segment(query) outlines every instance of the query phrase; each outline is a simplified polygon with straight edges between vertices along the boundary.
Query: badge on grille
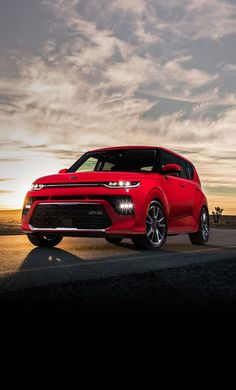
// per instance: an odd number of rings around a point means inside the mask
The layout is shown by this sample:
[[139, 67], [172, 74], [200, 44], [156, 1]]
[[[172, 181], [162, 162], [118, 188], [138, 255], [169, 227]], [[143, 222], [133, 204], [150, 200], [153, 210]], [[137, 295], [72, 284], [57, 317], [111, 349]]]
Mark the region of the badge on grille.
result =
[[92, 210], [94, 211], [89, 211], [89, 215], [103, 215], [103, 212], [99, 210]]

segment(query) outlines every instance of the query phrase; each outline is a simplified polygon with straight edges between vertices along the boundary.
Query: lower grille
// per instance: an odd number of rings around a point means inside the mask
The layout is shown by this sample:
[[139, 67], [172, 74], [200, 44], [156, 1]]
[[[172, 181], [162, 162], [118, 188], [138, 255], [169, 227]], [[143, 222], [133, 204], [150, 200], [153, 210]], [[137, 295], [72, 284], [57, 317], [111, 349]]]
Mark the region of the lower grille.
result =
[[112, 223], [104, 208], [98, 203], [72, 203], [68, 204], [64, 203], [52, 204], [48, 203], [46, 204], [39, 204], [35, 209], [30, 221], [30, 225], [35, 228], [40, 228], [51, 229], [62, 228], [87, 229], [92, 229], [96, 230], [105, 229], [112, 225]]

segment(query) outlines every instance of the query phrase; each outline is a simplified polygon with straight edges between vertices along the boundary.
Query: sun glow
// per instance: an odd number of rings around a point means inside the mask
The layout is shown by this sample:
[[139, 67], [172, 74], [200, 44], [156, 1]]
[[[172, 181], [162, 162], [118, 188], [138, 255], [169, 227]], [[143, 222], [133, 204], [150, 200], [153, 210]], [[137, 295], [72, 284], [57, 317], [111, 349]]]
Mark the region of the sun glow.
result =
[[32, 157], [32, 159], [23, 160], [15, 162], [5, 162], [0, 164], [3, 169], [3, 174], [1, 175], [0, 188], [0, 209], [21, 209], [23, 205], [24, 199], [27, 192], [31, 189], [31, 185], [37, 178], [48, 175], [57, 173], [61, 167], [61, 160], [54, 158]]

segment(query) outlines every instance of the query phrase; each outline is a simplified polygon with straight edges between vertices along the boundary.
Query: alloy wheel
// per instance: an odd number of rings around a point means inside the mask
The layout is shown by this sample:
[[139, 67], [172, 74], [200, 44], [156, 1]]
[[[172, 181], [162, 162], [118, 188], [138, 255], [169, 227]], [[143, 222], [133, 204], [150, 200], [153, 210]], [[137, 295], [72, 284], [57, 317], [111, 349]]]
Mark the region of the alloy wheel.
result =
[[207, 212], [204, 208], [201, 215], [201, 226], [202, 236], [205, 241], [207, 241], [209, 237], [209, 220]]
[[153, 247], [157, 247], [161, 246], [163, 242], [166, 238], [167, 226], [164, 212], [159, 203], [155, 201], [153, 201], [149, 207], [146, 219], [146, 225], [147, 227], [146, 236], [148, 240]]

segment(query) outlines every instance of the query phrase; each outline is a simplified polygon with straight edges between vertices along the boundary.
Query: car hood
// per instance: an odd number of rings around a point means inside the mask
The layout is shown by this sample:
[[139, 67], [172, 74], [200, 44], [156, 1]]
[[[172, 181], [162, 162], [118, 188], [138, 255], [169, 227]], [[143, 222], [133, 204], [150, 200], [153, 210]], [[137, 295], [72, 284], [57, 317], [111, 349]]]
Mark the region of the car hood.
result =
[[139, 181], [145, 179], [152, 179], [157, 178], [158, 175], [155, 173], [143, 173], [121, 172], [69, 172], [71, 173], [57, 174], [41, 177], [34, 181], [34, 184], [51, 184], [58, 183], [56, 184], [65, 183], [95, 182], [118, 181], [124, 180], [131, 181]]

